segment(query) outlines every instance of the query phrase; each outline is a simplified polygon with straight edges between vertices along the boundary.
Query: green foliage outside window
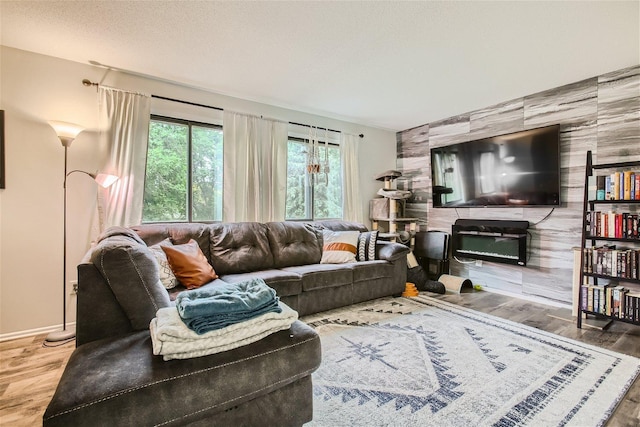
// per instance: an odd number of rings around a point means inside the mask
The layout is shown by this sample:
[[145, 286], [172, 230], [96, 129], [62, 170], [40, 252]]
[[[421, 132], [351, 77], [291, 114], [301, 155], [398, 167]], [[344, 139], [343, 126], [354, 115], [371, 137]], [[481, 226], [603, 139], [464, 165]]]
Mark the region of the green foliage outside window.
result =
[[288, 219], [306, 219], [310, 217], [310, 210], [307, 210], [307, 200], [309, 197], [307, 184], [306, 167], [306, 144], [293, 141], [288, 141], [287, 166], [287, 183], [286, 206], [286, 212], [285, 217]]
[[[337, 219], [342, 218], [342, 187], [340, 153], [339, 147], [330, 145], [328, 151], [329, 168], [328, 183], [323, 173], [317, 181], [314, 185], [310, 185], [310, 179], [306, 172], [307, 152], [308, 144], [291, 139], [288, 143], [286, 215], [286, 219]], [[324, 162], [325, 147], [322, 143], [320, 149], [320, 159]]]
[[193, 221], [222, 221], [223, 174], [223, 129], [192, 126], [192, 179]]
[[[220, 221], [222, 216], [223, 137], [221, 128], [175, 121], [152, 120], [150, 124], [143, 210], [143, 222], [180, 221]], [[189, 147], [191, 143], [191, 163], [189, 159]], [[191, 172], [191, 188], [189, 188], [189, 176]], [[189, 201], [193, 209], [189, 213]]]

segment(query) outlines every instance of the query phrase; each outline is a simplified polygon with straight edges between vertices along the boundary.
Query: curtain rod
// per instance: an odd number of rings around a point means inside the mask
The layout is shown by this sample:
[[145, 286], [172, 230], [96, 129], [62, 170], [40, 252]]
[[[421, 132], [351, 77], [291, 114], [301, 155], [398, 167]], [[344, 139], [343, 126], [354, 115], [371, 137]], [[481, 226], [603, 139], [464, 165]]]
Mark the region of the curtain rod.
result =
[[[301, 126], [305, 127], [309, 127], [309, 128], [313, 127], [319, 130], [326, 130], [331, 132], [342, 133], [344, 132], [336, 130], [335, 130], [327, 128], [314, 126], [309, 125], [295, 122], [289, 122], [289, 124]], [[362, 134], [357, 135], [361, 138], [362, 138], [365, 136]]]
[[[221, 111], [225, 111], [223, 108], [202, 104], [161, 96], [152, 94], [151, 97], [154, 98], [164, 100], [195, 106]], [[88, 79], [83, 79], [82, 82], [83, 85], [88, 87], [93, 86], [99, 87], [101, 84], [93, 82]], [[320, 127], [312, 126], [320, 130], [325, 130], [333, 132], [342, 133], [341, 131]], [[289, 121], [288, 124], [302, 126], [311, 128], [311, 125], [303, 124]], [[362, 134], [357, 135], [361, 138], [365, 136]]]
[[[151, 94], [150, 97], [175, 102], [189, 105], [201, 107], [215, 110], [224, 111], [224, 109], [219, 107], [212, 106], [198, 103], [171, 98], [158, 95]], [[87, 79], [83, 79], [81, 83], [85, 86], [95, 86], [97, 87], [102, 86], [98, 83], [92, 82]]]
[[195, 103], [193, 102], [176, 99], [152, 94], [151, 97], [154, 98], [185, 104], [195, 106], [222, 111], [224, 111], [224, 109], [219, 107], [211, 106], [203, 104]]

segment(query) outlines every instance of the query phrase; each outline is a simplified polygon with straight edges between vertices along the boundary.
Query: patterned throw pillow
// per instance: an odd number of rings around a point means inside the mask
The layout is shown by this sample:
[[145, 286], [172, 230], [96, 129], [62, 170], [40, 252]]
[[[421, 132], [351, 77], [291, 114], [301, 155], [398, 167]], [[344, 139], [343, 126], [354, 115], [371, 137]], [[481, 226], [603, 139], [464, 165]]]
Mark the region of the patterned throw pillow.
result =
[[160, 246], [171, 246], [173, 245], [169, 238], [168, 238], [159, 243], [151, 246], [149, 248], [151, 252], [155, 257], [159, 265], [159, 274], [161, 282], [166, 289], [172, 289], [178, 285], [178, 281], [172, 270], [165, 253]]
[[376, 259], [376, 246], [378, 231], [377, 230], [373, 231], [360, 233], [358, 241], [358, 248], [357, 261], [368, 261]]
[[356, 253], [358, 241], [359, 231], [339, 231], [323, 230], [323, 251], [321, 261], [321, 263], [332, 264], [347, 263], [356, 261]]

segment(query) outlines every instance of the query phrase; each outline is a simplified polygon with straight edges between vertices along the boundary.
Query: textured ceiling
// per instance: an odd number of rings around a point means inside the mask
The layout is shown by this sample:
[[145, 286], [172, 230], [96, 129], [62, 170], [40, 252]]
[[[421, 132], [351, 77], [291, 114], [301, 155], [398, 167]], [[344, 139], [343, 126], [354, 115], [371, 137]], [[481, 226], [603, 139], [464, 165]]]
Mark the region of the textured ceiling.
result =
[[52, 1], [0, 1], [2, 45], [85, 63], [93, 61], [121, 69], [245, 99], [397, 131], [640, 63], [640, 2], [522, 2], [270, 2]]

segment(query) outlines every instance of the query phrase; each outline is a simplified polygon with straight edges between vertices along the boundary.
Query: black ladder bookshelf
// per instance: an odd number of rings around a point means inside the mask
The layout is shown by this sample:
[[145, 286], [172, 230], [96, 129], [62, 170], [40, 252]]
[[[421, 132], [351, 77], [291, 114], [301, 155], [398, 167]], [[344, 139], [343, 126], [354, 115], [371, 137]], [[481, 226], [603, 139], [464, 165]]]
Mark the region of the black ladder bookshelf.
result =
[[[615, 177], [615, 172], [623, 172], [623, 185], [618, 184], [618, 188], [625, 186], [624, 171], [640, 174], [640, 161], [599, 164], [593, 164], [591, 151], [588, 151], [586, 160], [580, 269], [577, 327], [581, 329], [584, 314], [611, 321], [618, 321], [640, 325], [640, 246], [638, 212], [616, 213], [595, 211], [600, 206], [607, 208], [640, 206], [640, 199], [624, 199], [624, 192], [620, 191], [616, 199], [607, 198], [608, 194], [597, 196], [598, 187], [595, 194], [590, 194], [589, 178], [593, 176], [595, 170], [611, 170]], [[605, 285], [599, 285], [598, 279], [610, 281]], [[618, 248], [618, 244], [628, 244], [629, 248]], [[636, 185], [635, 192], [640, 192]], [[612, 219], [614, 224], [608, 225]], [[609, 232], [613, 227], [613, 233]]]

